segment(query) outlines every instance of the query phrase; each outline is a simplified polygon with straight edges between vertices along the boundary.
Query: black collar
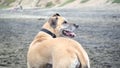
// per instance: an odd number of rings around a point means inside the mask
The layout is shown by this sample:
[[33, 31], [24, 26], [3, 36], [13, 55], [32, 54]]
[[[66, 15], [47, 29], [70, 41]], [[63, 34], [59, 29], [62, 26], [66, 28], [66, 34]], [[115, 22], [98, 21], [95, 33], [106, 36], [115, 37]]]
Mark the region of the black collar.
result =
[[45, 32], [52, 36], [54, 38], [56, 38], [56, 35], [50, 31], [46, 29], [42, 28], [44, 29], [41, 29], [41, 31]]

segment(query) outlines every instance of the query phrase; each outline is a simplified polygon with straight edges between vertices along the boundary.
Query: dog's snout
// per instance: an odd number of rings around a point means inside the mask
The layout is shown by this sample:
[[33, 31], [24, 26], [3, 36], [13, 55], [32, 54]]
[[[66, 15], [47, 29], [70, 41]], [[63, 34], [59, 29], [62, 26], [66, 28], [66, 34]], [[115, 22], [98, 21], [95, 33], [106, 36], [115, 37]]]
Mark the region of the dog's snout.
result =
[[77, 29], [79, 26], [80, 25], [74, 24], [73, 24]]

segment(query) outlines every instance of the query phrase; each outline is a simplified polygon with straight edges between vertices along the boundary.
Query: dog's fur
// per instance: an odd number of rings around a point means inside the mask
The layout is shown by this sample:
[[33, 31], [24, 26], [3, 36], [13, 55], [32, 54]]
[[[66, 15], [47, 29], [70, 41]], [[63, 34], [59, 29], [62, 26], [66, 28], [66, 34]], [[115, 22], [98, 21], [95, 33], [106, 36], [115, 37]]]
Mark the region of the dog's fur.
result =
[[[45, 23], [42, 28], [46, 29], [50, 31], [56, 35], [57, 37], [58, 38], [53, 38], [52, 36], [47, 33], [43, 31], [40, 31], [34, 39], [30, 45], [27, 56], [27, 60], [28, 68], [46, 68], [46, 64], [52, 64], [52, 68], [90, 68], [89, 59], [89, 58], [86, 52], [81, 45], [77, 42], [69, 38], [62, 37], [60, 37], [65, 35], [63, 31], [63, 30], [67, 30], [69, 33], [71, 30], [71, 36], [68, 32], [69, 37], [73, 37], [75, 35], [72, 32], [73, 27], [75, 28], [79, 27], [75, 24], [69, 24], [63, 17], [58, 14], [55, 14], [48, 20], [49, 21]], [[66, 35], [67, 37], [67, 34]]]

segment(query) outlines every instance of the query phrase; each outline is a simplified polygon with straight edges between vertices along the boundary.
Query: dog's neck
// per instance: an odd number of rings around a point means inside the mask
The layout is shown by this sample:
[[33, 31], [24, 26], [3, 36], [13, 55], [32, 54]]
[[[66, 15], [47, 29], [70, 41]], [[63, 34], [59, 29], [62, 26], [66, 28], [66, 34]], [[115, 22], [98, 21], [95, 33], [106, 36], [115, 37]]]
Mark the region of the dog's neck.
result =
[[48, 22], [44, 24], [42, 28], [43, 29], [49, 30], [47, 31], [49, 35], [50, 32], [51, 33], [57, 36], [59, 36], [59, 35], [56, 29], [54, 28], [48, 23]]
[[[55, 38], [56, 36], [54, 32], [56, 31], [51, 27], [50, 26], [47, 22], [45, 25], [44, 23], [44, 27], [43, 25], [42, 29], [35, 38], [36, 40], [34, 41], [39, 41], [39, 42], [49, 39]], [[47, 27], [47, 28], [46, 29], [46, 27]]]
[[56, 38], [56, 35], [47, 29], [44, 29], [44, 28], [40, 30], [50, 35], [54, 38]]

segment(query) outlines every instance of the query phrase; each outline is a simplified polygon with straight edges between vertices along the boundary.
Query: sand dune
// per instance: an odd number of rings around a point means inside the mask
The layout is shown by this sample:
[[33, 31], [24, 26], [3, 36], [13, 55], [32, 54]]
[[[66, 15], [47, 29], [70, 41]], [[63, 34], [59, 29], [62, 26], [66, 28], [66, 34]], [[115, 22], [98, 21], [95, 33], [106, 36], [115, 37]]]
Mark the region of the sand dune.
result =
[[[87, 7], [104, 7], [109, 6], [113, 5], [111, 6], [115, 5], [119, 5], [120, 4], [115, 4], [111, 3], [114, 1], [112, 0], [89, 0], [83, 3], [81, 2], [84, 0], [23, 0], [25, 1], [21, 0], [17, 0], [11, 4], [11, 6], [16, 7], [18, 5], [20, 5], [24, 7], [25, 8], [29, 8], [27, 7], [31, 8], [30, 7], [34, 8], [35, 7], [45, 8], [48, 7], [46, 8], [51, 7], [59, 7], [68, 8], [72, 8]], [[65, 5], [61, 5], [65, 3], [66, 3]]]

